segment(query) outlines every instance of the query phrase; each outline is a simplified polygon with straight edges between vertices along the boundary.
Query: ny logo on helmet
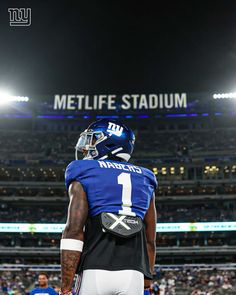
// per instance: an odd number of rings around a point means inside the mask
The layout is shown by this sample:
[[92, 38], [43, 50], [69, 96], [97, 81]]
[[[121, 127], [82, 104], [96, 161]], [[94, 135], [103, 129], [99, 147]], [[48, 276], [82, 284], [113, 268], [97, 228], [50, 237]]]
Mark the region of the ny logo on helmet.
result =
[[123, 131], [123, 127], [120, 126], [114, 123], [110, 122], [108, 122], [108, 127], [107, 132], [111, 135], [113, 134], [120, 137], [121, 136]]

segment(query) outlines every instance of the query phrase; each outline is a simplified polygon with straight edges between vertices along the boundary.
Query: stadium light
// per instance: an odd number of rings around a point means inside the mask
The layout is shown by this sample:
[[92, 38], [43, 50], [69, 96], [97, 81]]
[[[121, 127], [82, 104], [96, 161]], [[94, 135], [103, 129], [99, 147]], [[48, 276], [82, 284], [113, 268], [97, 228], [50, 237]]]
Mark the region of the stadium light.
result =
[[8, 104], [12, 102], [28, 102], [29, 100], [29, 98], [25, 96], [15, 96], [10, 94], [9, 92], [5, 91], [0, 91], [0, 105], [4, 105]]
[[8, 92], [4, 91], [0, 91], [0, 104], [2, 104], [3, 105], [8, 103], [10, 99], [11, 96]]
[[213, 94], [213, 98], [216, 99], [222, 99], [227, 98], [225, 99], [232, 98], [236, 98], [236, 92], [231, 92], [229, 93], [223, 93]]

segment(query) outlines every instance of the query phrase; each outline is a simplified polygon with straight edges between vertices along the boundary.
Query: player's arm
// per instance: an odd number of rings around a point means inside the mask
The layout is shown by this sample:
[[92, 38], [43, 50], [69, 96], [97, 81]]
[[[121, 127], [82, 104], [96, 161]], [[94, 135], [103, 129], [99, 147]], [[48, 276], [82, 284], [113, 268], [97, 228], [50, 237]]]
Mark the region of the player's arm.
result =
[[69, 189], [69, 195], [70, 201], [68, 209], [68, 213], [66, 225], [64, 231], [62, 235], [61, 246], [61, 294], [65, 294], [71, 291], [73, 280], [77, 267], [79, 263], [82, 250], [83, 246], [84, 237], [83, 228], [85, 224], [87, 218], [88, 212], [88, 206], [86, 194], [83, 189], [82, 185], [78, 182], [75, 181], [70, 184]]
[[[154, 274], [154, 269], [156, 254], [156, 225], [157, 219], [156, 215], [155, 198], [155, 194], [153, 194], [153, 197], [150, 203], [149, 208], [144, 218], [144, 220], [146, 227], [146, 233], [147, 247], [149, 262], [150, 268], [150, 272]], [[145, 280], [144, 283], [144, 287], [149, 289], [151, 281], [149, 280]]]

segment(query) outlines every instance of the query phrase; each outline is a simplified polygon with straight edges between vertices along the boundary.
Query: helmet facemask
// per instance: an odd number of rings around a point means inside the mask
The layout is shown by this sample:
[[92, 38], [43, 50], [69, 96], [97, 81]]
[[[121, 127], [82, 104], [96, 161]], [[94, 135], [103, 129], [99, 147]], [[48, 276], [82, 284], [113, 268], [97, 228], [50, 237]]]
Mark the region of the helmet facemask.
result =
[[90, 160], [91, 160], [98, 156], [98, 152], [96, 146], [99, 143], [107, 138], [104, 134], [103, 132], [96, 131], [94, 132], [89, 130], [85, 130], [85, 131], [81, 133], [78, 141], [75, 147], [75, 157], [77, 161], [78, 159], [78, 152], [82, 152], [85, 155], [83, 159]]

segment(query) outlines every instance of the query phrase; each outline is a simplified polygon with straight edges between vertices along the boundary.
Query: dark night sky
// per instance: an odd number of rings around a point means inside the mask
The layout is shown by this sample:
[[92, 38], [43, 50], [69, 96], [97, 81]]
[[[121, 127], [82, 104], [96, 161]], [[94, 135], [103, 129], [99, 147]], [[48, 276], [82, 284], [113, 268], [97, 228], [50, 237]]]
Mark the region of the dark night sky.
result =
[[[236, 91], [236, 1], [197, 1], [193, 0], [183, 1], [146, 1], [138, 4], [133, 1], [41, 1], [0, 1], [0, 87], [14, 90], [15, 94], [26, 95], [30, 93], [120, 93], [133, 92], [156, 93], [176, 91]], [[8, 7], [32, 7], [32, 25], [28, 27], [9, 27]]]

